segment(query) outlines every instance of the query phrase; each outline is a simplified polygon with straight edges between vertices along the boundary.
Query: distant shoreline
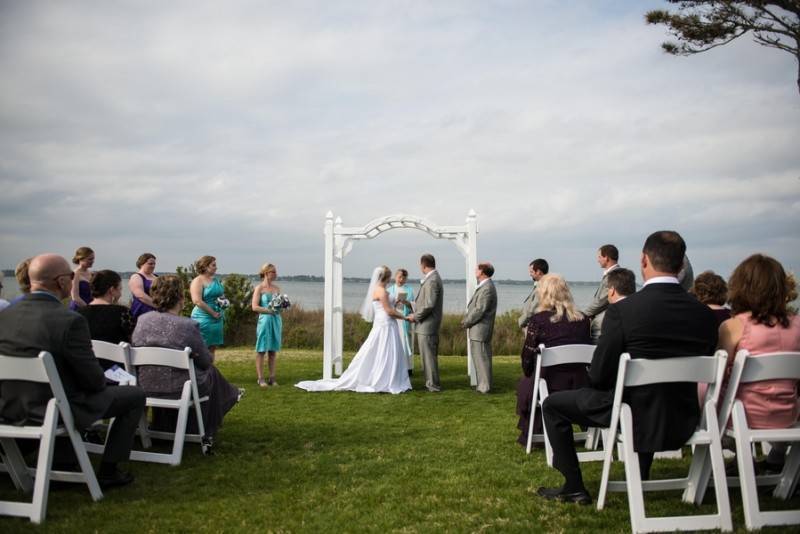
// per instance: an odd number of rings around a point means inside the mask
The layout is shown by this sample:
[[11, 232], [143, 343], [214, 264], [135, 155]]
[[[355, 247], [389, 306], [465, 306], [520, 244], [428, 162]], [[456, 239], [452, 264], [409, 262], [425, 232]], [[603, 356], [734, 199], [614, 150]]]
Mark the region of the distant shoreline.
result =
[[[279, 276], [276, 281], [307, 282], [313, 282], [324, 283], [324, 277], [312, 275], [293, 275], [289, 276]], [[492, 279], [495, 283], [507, 285], [528, 285], [532, 283], [531, 279], [526, 280], [500, 279]], [[368, 283], [371, 279], [359, 277], [344, 277], [342, 281], [353, 283]], [[15, 280], [14, 269], [5, 269], [2, 271], [7, 280]], [[596, 285], [599, 281], [567, 281], [573, 285]], [[466, 279], [443, 279], [443, 283], [462, 284], [466, 283]], [[124, 279], [130, 278], [135, 272], [127, 271], [118, 273]], [[247, 274], [242, 275], [254, 281], [259, 279], [258, 275]], [[419, 283], [420, 279], [413, 278], [409, 278], [408, 283]], [[237, 273], [218, 274], [223, 279], [227, 276]], [[168, 274], [176, 274], [173, 272], [162, 272], [157, 274], [161, 275]]]

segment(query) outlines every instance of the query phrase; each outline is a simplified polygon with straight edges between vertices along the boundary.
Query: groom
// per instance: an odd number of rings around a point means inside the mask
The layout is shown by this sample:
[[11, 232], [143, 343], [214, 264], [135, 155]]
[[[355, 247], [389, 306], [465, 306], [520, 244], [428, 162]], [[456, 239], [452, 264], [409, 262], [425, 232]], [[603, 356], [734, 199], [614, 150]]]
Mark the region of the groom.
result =
[[442, 281], [436, 269], [435, 258], [430, 254], [423, 254], [420, 260], [420, 265], [423, 276], [420, 289], [415, 301], [415, 312], [408, 318], [412, 321], [417, 323], [416, 333], [423, 362], [427, 390], [433, 392], [441, 391], [438, 368], [438, 354], [439, 330], [442, 319], [443, 297], [443, 288]]

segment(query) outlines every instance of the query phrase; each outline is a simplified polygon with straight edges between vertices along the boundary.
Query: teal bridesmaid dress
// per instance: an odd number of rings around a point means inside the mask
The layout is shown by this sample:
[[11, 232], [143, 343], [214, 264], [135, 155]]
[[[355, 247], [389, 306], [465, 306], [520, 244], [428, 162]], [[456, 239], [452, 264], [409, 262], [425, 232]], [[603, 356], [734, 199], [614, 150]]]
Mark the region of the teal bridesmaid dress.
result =
[[[281, 348], [282, 328], [282, 319], [279, 312], [275, 314], [260, 313], [257, 325], [257, 337], [255, 351], [260, 353], [272, 351], [279, 352]], [[261, 293], [260, 307], [268, 307], [273, 297], [273, 293], [269, 292]]]
[[[196, 305], [191, 312], [191, 318], [199, 324], [201, 334], [207, 346], [219, 346], [223, 344], [223, 323], [224, 313], [218, 318], [214, 318]], [[215, 278], [210, 285], [203, 288], [203, 301], [213, 310], [221, 313], [221, 309], [216, 302], [217, 298], [224, 295], [224, 290], [222, 284]]]

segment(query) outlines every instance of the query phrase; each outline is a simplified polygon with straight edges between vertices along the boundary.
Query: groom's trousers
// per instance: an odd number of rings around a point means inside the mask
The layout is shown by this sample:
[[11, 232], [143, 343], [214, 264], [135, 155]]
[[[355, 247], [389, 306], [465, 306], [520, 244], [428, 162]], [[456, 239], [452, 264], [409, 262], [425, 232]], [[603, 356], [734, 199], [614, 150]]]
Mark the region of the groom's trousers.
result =
[[439, 378], [438, 365], [438, 351], [439, 335], [427, 335], [418, 333], [417, 336], [420, 352], [422, 358], [426, 382], [426, 388], [430, 391], [440, 391], [441, 389]]

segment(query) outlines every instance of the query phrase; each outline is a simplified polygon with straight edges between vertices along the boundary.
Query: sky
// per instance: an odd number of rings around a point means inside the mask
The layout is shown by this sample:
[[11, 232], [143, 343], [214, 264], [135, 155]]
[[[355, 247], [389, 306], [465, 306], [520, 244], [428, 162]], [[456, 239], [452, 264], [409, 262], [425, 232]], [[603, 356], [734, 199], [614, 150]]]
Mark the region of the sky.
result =
[[[70, 258], [77, 246], [92, 246], [97, 256], [95, 267], [131, 271], [139, 254], [148, 250], [158, 257], [157, 271], [169, 272], [207, 253], [217, 257], [220, 272], [256, 273], [267, 260], [277, 265], [280, 275], [323, 274], [323, 223], [328, 210], [353, 227], [390, 214], [411, 214], [437, 225], [462, 225], [471, 208], [479, 215], [478, 257], [493, 262], [498, 279], [526, 279], [528, 262], [541, 256], [569, 280], [596, 280], [603, 274], [595, 260], [598, 246], [612, 242], [621, 250], [621, 264], [637, 269], [645, 236], [658, 229], [675, 229], [684, 236], [696, 274], [710, 268], [727, 277], [740, 260], [755, 252], [769, 253], [794, 272], [800, 272], [800, 101], [796, 85], [797, 65], [790, 54], [758, 46], [747, 38], [691, 58], [662, 53], [665, 29], [644, 24], [645, 11], [668, 6], [663, 1], [546, 1], [516, 0], [217, 2], [44, 2], [0, 2], [0, 268], [8, 269], [27, 256], [50, 251]], [[344, 276], [368, 276], [377, 263], [417, 271], [419, 254], [433, 252], [445, 278], [464, 278], [464, 261], [453, 244], [414, 230], [394, 230], [355, 245], [344, 265]]]

